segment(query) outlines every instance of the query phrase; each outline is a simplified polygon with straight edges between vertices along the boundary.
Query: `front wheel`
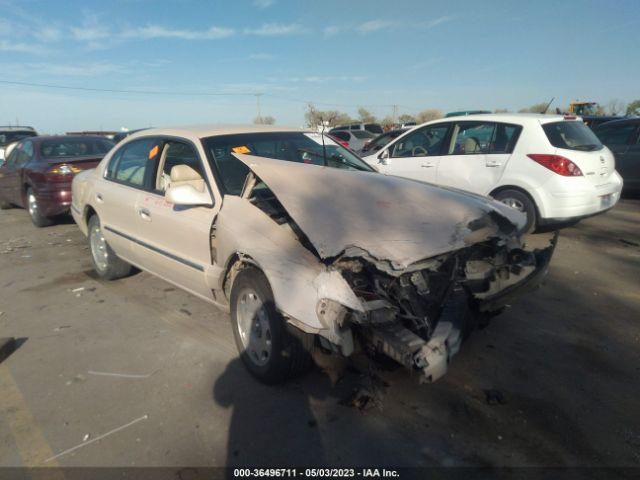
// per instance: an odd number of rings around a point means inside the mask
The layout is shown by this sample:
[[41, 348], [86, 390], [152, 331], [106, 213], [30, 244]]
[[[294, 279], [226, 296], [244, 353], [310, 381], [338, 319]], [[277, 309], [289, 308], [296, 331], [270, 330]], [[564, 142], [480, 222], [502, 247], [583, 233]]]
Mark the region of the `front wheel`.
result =
[[495, 199], [507, 205], [520, 211], [526, 215], [526, 222], [521, 232], [524, 233], [530, 233], [535, 230], [537, 222], [537, 216], [535, 204], [528, 195], [520, 191], [511, 189], [499, 191], [494, 197]]
[[27, 191], [27, 206], [30, 217], [34, 225], [39, 228], [50, 226], [54, 223], [53, 219], [42, 215], [37, 199], [33, 191], [30, 187]]
[[300, 337], [292, 335], [287, 329], [285, 321], [276, 309], [270, 286], [264, 274], [256, 268], [248, 267], [240, 272], [234, 280], [230, 300], [231, 320], [235, 342], [243, 362], [250, 373], [260, 381], [267, 384], [281, 383], [287, 379], [308, 369], [312, 363], [308, 349], [312, 338], [301, 333]]
[[108, 244], [104, 238], [99, 217], [93, 214], [88, 223], [88, 237], [90, 250], [94, 269], [100, 278], [107, 280], [113, 280], [124, 277], [130, 274], [132, 270], [132, 266], [118, 257]]

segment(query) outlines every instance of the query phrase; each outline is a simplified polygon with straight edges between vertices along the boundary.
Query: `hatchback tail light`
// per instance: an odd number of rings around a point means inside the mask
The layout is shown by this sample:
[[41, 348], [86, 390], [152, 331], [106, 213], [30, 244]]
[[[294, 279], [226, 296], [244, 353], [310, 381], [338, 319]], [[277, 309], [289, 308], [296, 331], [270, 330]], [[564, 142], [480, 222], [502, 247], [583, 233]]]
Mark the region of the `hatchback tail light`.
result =
[[570, 160], [560, 155], [546, 154], [528, 154], [527, 156], [539, 164], [560, 175], [565, 176], [582, 176], [583, 174], [580, 168]]
[[349, 148], [349, 142], [342, 140], [338, 140], [338, 143], [344, 147], [347, 148]]

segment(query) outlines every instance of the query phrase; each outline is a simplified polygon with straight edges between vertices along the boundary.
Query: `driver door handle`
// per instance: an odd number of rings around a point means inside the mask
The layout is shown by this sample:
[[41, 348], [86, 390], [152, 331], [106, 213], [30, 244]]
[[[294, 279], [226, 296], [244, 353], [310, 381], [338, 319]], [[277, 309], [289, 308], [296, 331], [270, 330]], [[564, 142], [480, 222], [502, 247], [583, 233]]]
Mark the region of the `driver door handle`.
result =
[[138, 212], [141, 218], [146, 221], [151, 221], [151, 214], [149, 210], [145, 208], [142, 208], [138, 210]]

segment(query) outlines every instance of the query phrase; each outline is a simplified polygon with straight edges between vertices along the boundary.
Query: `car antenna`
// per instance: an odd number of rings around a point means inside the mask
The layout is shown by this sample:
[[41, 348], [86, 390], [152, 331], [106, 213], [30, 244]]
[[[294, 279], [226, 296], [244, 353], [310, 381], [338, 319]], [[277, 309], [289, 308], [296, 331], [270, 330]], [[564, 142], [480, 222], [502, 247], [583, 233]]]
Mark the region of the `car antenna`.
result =
[[545, 110], [541, 113], [546, 114], [549, 108], [555, 99], [555, 97], [552, 97], [552, 98], [546, 106]]

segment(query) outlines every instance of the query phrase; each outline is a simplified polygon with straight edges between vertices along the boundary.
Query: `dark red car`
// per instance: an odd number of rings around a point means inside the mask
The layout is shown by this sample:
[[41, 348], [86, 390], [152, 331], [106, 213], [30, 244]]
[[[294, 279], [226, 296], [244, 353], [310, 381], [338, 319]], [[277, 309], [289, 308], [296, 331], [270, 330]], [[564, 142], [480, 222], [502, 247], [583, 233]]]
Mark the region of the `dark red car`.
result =
[[94, 136], [40, 136], [22, 139], [13, 149], [0, 167], [0, 208], [4, 209], [16, 206], [27, 208], [34, 224], [39, 227], [51, 225], [57, 215], [68, 213], [71, 203], [71, 183], [76, 173], [86, 169], [94, 168], [108, 151], [113, 147], [114, 143], [104, 137]]

